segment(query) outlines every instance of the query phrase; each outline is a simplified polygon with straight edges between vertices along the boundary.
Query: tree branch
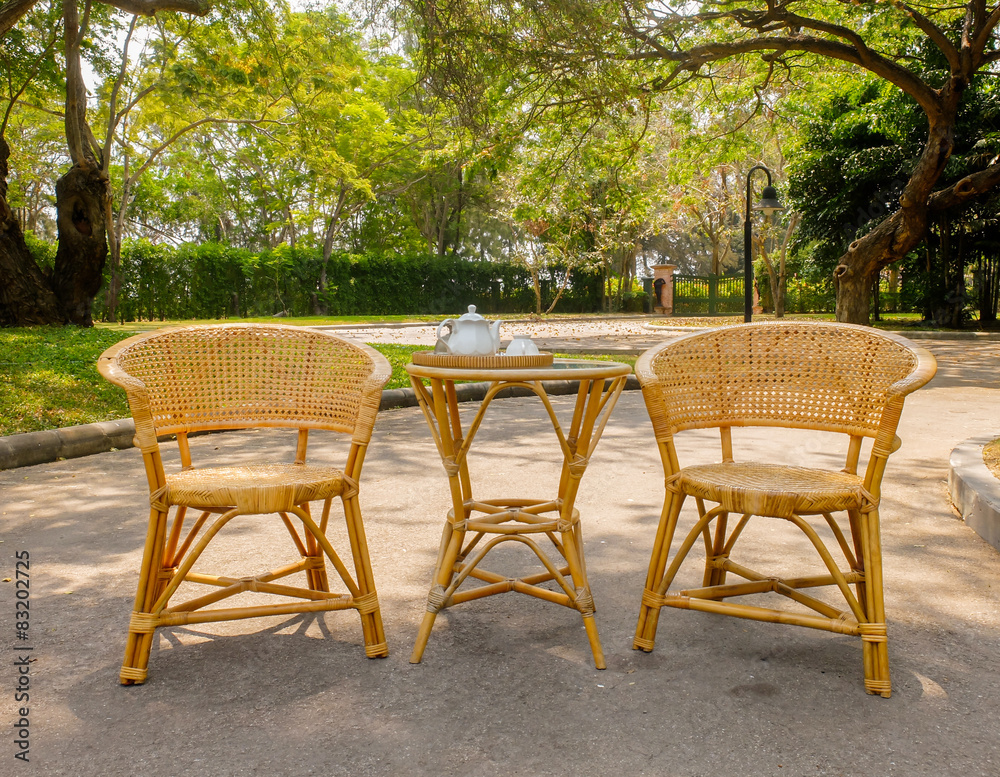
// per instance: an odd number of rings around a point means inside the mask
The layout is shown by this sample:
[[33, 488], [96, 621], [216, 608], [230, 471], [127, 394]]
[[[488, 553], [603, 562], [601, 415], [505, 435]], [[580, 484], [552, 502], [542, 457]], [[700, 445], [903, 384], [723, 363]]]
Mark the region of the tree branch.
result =
[[206, 117], [190, 123], [178, 130], [169, 138], [155, 148], [151, 150], [146, 160], [131, 176], [131, 180], [137, 180], [152, 164], [158, 157], [162, 153], [187, 132], [205, 124], [226, 125], [247, 125], [256, 126], [262, 123], [263, 119], [226, 119], [211, 117]]
[[[987, 17], [980, 19], [979, 23], [981, 26], [975, 31], [974, 50], [980, 52], [984, 52], [988, 42], [1000, 22], [1000, 5], [999, 3]], [[995, 59], [995, 56], [989, 59]]]
[[211, 9], [213, 4], [212, 0], [99, 0], [104, 4], [117, 8], [128, 13], [145, 16], [153, 16], [160, 11], [174, 11], [199, 16], [205, 16]]
[[116, 127], [121, 121], [141, 100], [161, 86], [160, 82], [154, 82], [136, 93], [118, 112], [114, 118], [114, 123]]
[[38, 0], [9, 0], [0, 6], [0, 36], [4, 35], [25, 15], [38, 3]]
[[[23, 106], [61, 119], [65, 119], [65, 112], [52, 109], [19, 98], [15, 100], [17, 105]], [[6, 102], [8, 98], [1, 98]]]
[[668, 85], [682, 71], [695, 71], [707, 64], [740, 55], [770, 52], [777, 56], [789, 51], [810, 53], [856, 65], [895, 85], [915, 99], [927, 113], [932, 114], [940, 110], [940, 100], [937, 92], [912, 72], [866, 47], [859, 47], [806, 35], [759, 37], [743, 40], [720, 41], [693, 47], [685, 51], [670, 51], [665, 55], [658, 50], [633, 55], [632, 59], [667, 59], [676, 63], [676, 70], [664, 80], [663, 85]]
[[128, 67], [128, 48], [136, 26], [137, 16], [133, 16], [127, 33], [122, 46], [121, 66], [118, 73], [109, 98], [108, 115], [108, 121], [105, 138], [105, 146], [103, 150], [103, 164], [105, 172], [109, 169], [111, 153], [116, 129], [123, 115], [117, 113], [117, 106], [118, 96], [125, 79]]
[[80, 24], [76, 0], [63, 0], [66, 71], [66, 87], [65, 120], [66, 138], [71, 160], [74, 165], [89, 163], [96, 167], [96, 162], [89, 150], [86, 135], [86, 93], [80, 59]]
[[940, 50], [944, 55], [952, 71], [958, 71], [961, 66], [961, 59], [959, 51], [938, 26], [914, 8], [899, 0], [892, 0], [894, 5], [909, 16], [916, 27], [925, 33], [928, 37]]
[[48, 43], [35, 59], [30, 72], [25, 78], [19, 89], [7, 100], [8, 104], [3, 117], [2, 121], [0, 121], [0, 138], [4, 135], [14, 105], [20, 103], [20, 98], [24, 93], [33, 78], [37, 75], [44, 59], [55, 46], [58, 36], [58, 28], [53, 30]]
[[[153, 16], [159, 11], [174, 11], [204, 17], [212, 8], [213, 0], [97, 0], [102, 3], [136, 15]], [[8, 0], [0, 5], [0, 38], [4, 35], [40, 1], [38, 0]]]
[[941, 211], [960, 206], [1000, 185], [1000, 161], [995, 161], [992, 165], [982, 170], [964, 177], [949, 187], [931, 195], [928, 202], [929, 209], [933, 211]]

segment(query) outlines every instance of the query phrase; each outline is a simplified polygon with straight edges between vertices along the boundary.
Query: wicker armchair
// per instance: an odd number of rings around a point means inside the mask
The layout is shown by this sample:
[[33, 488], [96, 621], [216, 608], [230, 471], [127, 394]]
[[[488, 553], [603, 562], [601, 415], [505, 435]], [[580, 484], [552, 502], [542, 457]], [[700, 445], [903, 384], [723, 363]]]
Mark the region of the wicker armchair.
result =
[[[853, 325], [785, 322], [736, 326], [685, 336], [643, 353], [635, 368], [650, 416], [666, 476], [666, 497], [654, 543], [633, 648], [649, 652], [653, 649], [659, 614], [664, 605], [772, 622], [799, 625], [862, 637], [865, 690], [888, 698], [891, 692], [884, 607], [879, 517], [880, 486], [888, 456], [900, 446], [896, 431], [905, 396], [931, 380], [937, 365], [930, 353], [899, 337]], [[732, 427], [763, 426], [847, 434], [845, 467], [839, 471], [734, 460]], [[818, 553], [826, 574], [782, 579], [731, 560], [736, 543], [753, 515], [784, 519], [802, 530]], [[722, 448], [722, 463], [680, 467], [673, 436], [682, 430], [719, 428]], [[702, 588], [669, 591], [680, 566], [701, 536], [707, 554]], [[732, 596], [779, 594], [807, 608], [802, 612], [724, 601]], [[689, 495], [695, 498], [699, 518], [669, 559], [681, 507]], [[812, 524], [825, 523], [847, 564], [843, 570]], [[826, 586], [838, 588], [840, 609], [805, 591]], [[863, 476], [857, 473], [864, 437], [873, 439]], [[741, 516], [730, 530], [729, 513]], [[742, 580], [726, 583], [729, 572]]]
[[[151, 512], [120, 681], [124, 684], [144, 683], [155, 629], [162, 627], [265, 616], [355, 608], [360, 614], [367, 656], [379, 658], [388, 654], [358, 499], [358, 480], [380, 402], [381, 390], [391, 373], [387, 359], [372, 349], [324, 333], [291, 326], [236, 324], [173, 328], [130, 338], [105, 351], [97, 365], [104, 378], [126, 389], [136, 428], [136, 445], [142, 452], [150, 493]], [[224, 542], [219, 530], [239, 516], [276, 513], [287, 529], [296, 559], [269, 572], [240, 578], [212, 574], [193, 568], [211, 542]], [[295, 462], [193, 468], [188, 436], [197, 431], [282, 427], [297, 430]], [[350, 435], [350, 448], [344, 469], [305, 463], [309, 430], [330, 430]], [[326, 537], [332, 498], [342, 499], [355, 573], [353, 577]], [[251, 606], [209, 607], [246, 591], [281, 596], [279, 603]], [[181, 471], [166, 473], [157, 437], [177, 435]], [[349, 592], [338, 594], [330, 591], [325, 558], [332, 564]], [[171, 605], [179, 589], [185, 598], [198, 587], [209, 592]], [[312, 501], [322, 501], [322, 516], [317, 523], [308, 507]], [[301, 573], [295, 584], [284, 578]]]

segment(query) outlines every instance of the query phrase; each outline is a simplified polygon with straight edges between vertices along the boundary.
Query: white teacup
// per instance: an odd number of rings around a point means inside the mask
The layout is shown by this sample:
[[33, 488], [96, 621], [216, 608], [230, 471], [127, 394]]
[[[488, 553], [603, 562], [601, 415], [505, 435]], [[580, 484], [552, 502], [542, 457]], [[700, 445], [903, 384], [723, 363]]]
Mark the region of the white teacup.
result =
[[535, 343], [529, 338], [525, 336], [516, 336], [507, 347], [505, 351], [505, 355], [516, 356], [522, 356], [535, 355], [539, 354], [539, 350]]

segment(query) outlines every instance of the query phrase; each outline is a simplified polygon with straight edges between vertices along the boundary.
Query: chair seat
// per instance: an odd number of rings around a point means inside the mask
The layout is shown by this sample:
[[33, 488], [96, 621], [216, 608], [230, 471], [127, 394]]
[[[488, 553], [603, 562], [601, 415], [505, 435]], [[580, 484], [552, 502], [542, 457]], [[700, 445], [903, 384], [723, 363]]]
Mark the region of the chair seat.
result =
[[318, 467], [301, 464], [254, 464], [250, 465], [195, 469], [167, 475], [164, 499], [166, 505], [186, 505], [202, 509], [235, 508], [244, 514], [267, 513], [285, 511], [296, 505], [337, 496], [344, 492], [345, 476], [340, 470], [328, 467]]
[[787, 517], [793, 514], [812, 514], [862, 508], [873, 501], [864, 488], [862, 477], [844, 472], [750, 462], [729, 462], [717, 464], [688, 466], [679, 472], [675, 483], [684, 493], [719, 503], [725, 509], [732, 512], [778, 517]]

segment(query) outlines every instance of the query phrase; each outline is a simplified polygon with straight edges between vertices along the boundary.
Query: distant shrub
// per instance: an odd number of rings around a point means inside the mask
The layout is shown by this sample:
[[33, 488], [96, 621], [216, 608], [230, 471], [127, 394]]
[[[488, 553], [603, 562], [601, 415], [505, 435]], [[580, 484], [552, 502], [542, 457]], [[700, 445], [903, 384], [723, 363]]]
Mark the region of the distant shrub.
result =
[[[176, 248], [139, 239], [123, 243], [118, 317], [122, 322], [143, 319], [211, 319], [281, 315], [399, 315], [461, 313], [472, 303], [483, 313], [522, 313], [534, 310], [534, 295], [528, 271], [518, 264], [422, 254], [333, 254], [325, 266], [320, 249], [282, 246], [257, 253], [216, 243], [186, 244]], [[577, 271], [556, 307], [560, 311], [587, 312], [601, 309], [601, 277]], [[558, 288], [551, 278], [542, 279], [543, 302], [547, 307]], [[95, 299], [95, 317], [104, 317], [104, 294]], [[640, 309], [642, 303], [629, 294], [628, 309]]]

